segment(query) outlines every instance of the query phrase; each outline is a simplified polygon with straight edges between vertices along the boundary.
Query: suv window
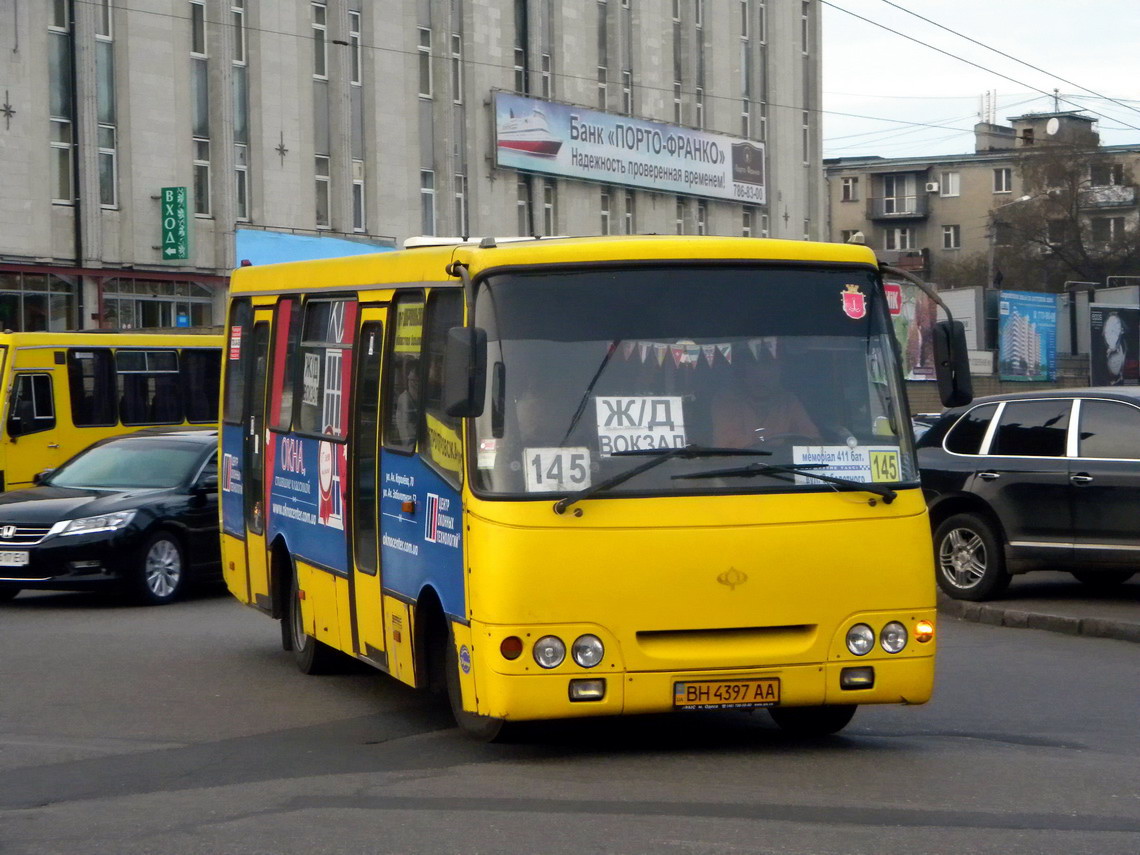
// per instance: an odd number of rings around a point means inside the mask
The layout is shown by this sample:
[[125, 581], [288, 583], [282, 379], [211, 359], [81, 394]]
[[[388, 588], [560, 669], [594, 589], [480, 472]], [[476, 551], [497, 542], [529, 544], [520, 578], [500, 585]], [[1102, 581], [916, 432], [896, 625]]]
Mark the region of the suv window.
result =
[[1004, 410], [989, 453], [999, 455], [1049, 457], [1065, 457], [1067, 430], [1071, 408], [1071, 399], [1056, 400], [1022, 401], [1007, 402]]
[[1087, 400], [1082, 402], [1080, 411], [1079, 456], [1085, 458], [1140, 459], [1140, 443], [1136, 440], [1140, 435], [1140, 409], [1123, 403]]
[[950, 430], [945, 441], [945, 448], [952, 453], [963, 454], [977, 454], [987, 430], [997, 408], [997, 404], [987, 404], [975, 408], [962, 417]]

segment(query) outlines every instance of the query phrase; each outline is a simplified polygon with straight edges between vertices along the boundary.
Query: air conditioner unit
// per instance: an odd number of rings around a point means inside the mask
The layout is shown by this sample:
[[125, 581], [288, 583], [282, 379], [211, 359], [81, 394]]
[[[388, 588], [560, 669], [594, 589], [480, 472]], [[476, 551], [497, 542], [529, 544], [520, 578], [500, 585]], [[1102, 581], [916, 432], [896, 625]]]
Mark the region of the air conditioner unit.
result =
[[940, 188], [939, 182], [927, 182], [925, 186], [926, 191], [931, 193], [938, 192]]

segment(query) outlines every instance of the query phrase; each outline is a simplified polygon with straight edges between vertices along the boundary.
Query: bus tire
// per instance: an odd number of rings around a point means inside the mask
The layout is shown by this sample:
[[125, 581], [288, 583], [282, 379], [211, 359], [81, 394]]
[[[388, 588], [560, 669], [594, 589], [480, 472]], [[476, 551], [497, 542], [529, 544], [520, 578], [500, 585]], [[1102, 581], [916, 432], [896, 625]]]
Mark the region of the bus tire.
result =
[[0, 602], [7, 602], [12, 600], [21, 593], [21, 588], [9, 585], [0, 585]]
[[466, 711], [463, 707], [462, 690], [459, 673], [460, 666], [454, 636], [449, 630], [447, 636], [446, 649], [444, 660], [447, 694], [453, 716], [460, 730], [468, 737], [474, 740], [487, 743], [506, 740], [510, 729], [503, 719], [484, 716]]
[[844, 728], [851, 720], [855, 713], [857, 705], [843, 705], [812, 706], [796, 707], [772, 707], [767, 710], [775, 722], [785, 733], [800, 737], [817, 737], [833, 734]]
[[163, 605], [173, 602], [181, 596], [186, 587], [187, 570], [184, 550], [176, 535], [168, 530], [158, 530], [150, 537], [139, 552], [134, 566], [128, 575], [127, 582], [130, 592], [137, 601], [146, 605]]
[[292, 572], [289, 577], [290, 581], [289, 594], [282, 630], [284, 634], [287, 629], [291, 637], [291, 649], [298, 668], [302, 673], [309, 675], [322, 675], [338, 672], [341, 661], [337, 651], [305, 632], [300, 605], [299, 590], [296, 574]]

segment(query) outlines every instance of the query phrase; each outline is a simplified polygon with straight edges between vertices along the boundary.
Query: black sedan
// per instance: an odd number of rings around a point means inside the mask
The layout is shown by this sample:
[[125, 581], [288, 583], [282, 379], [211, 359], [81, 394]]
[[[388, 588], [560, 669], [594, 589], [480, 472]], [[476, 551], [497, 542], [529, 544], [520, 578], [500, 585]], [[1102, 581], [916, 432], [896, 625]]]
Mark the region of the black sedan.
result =
[[937, 581], [945, 593], [957, 599], [984, 600], [1001, 594], [1012, 574], [1037, 569], [1068, 570], [1085, 585], [1099, 589], [1124, 583], [1135, 573], [1140, 556], [1140, 387], [1039, 390], [980, 398], [968, 405], [950, 410], [917, 441], [918, 461], [933, 528]]
[[179, 597], [190, 583], [220, 578], [217, 490], [218, 483], [216, 430], [176, 430], [138, 433], [102, 440], [39, 479], [39, 486], [0, 495], [0, 601], [10, 600], [23, 589], [86, 590], [116, 585], [146, 604], [165, 604]]

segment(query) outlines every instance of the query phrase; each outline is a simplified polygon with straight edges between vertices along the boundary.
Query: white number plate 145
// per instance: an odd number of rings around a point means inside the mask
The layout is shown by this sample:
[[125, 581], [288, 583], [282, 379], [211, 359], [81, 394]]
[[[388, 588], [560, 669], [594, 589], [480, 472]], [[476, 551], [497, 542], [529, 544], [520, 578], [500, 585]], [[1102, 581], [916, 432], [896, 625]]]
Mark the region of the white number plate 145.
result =
[[526, 488], [528, 492], [540, 492], [571, 491], [585, 489], [591, 485], [590, 452], [586, 447], [573, 447], [571, 448], [528, 448], [524, 450], [524, 466], [526, 474]]

